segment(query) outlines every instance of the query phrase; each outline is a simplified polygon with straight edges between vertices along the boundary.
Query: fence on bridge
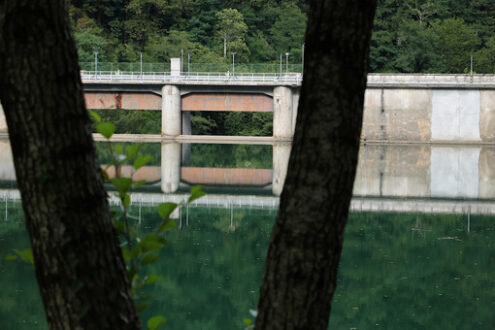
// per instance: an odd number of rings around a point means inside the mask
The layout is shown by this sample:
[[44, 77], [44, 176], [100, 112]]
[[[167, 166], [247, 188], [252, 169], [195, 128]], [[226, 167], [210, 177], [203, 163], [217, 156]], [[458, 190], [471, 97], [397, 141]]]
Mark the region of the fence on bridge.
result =
[[[262, 73], [279, 75], [289, 73], [302, 73], [302, 64], [289, 64], [283, 63], [282, 65], [273, 63], [251, 64], [235, 63], [234, 70], [231, 63], [189, 63], [191, 64], [183, 63], [182, 71], [184, 75], [197, 72], [208, 73], [231, 73], [233, 70], [236, 73], [251, 73], [258, 74]], [[132, 72], [155, 73], [161, 73], [170, 72], [170, 63], [142, 63], [142, 68], [140, 62], [98, 62], [97, 67], [98, 71], [115, 72]], [[82, 71], [95, 71], [95, 62], [80, 62], [80, 67]]]

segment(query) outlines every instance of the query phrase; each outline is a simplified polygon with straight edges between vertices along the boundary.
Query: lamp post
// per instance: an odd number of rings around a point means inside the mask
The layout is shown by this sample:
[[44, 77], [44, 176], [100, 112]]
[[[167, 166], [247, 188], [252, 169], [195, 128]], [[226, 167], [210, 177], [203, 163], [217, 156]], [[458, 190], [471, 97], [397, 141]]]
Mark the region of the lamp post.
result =
[[470, 74], [473, 75], [473, 56], [471, 53], [470, 60]]
[[286, 59], [286, 74], [288, 74], [288, 61], [289, 53], [287, 52], [285, 53]]
[[280, 53], [280, 76], [282, 76], [282, 53]]
[[188, 75], [189, 77], [190, 69], [190, 59], [191, 53], [189, 52], [187, 53], [188, 57]]
[[142, 79], [143, 73], [143, 55], [141, 51], [140, 56], [140, 73]]
[[95, 60], [95, 79], [97, 78], [98, 64], [98, 52], [99, 54], [98, 50], [94, 50]]
[[304, 73], [304, 61], [305, 45], [303, 42], [302, 47], [302, 64], [301, 75], [305, 74]]
[[232, 56], [232, 74], [234, 77], [235, 73], [235, 58], [236, 52], [231, 52]]

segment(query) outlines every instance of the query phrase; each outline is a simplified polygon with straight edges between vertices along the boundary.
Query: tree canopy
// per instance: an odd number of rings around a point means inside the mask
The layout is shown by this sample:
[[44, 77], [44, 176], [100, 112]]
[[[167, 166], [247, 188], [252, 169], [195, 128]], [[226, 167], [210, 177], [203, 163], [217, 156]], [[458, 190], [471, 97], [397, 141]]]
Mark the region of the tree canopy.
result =
[[[179, 57], [183, 48], [185, 54], [190, 53], [192, 63], [229, 63], [232, 59], [229, 53], [236, 52], [236, 63], [278, 63], [280, 54], [290, 53], [289, 62], [300, 64], [302, 59], [302, 49], [308, 9], [307, 1], [289, 0], [251, 1], [189, 0], [116, 0], [94, 1], [70, 0], [70, 12], [81, 63], [94, 61], [93, 50], [99, 50], [99, 61], [121, 62], [138, 61], [141, 51], [145, 62], [168, 62], [171, 57]], [[369, 68], [371, 72], [411, 72], [464, 73], [470, 70], [470, 56], [474, 55], [474, 71], [480, 73], [495, 73], [493, 54], [495, 35], [495, 8], [490, 0], [463, 1], [445, 0], [379, 0], [373, 30]]]

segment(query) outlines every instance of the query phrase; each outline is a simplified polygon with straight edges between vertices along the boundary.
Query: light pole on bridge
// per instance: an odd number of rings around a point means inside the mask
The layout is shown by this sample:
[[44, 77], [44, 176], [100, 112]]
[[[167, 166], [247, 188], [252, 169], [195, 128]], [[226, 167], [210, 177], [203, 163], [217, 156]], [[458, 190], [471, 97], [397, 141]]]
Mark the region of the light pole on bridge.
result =
[[95, 60], [95, 79], [97, 78], [98, 64], [98, 52], [99, 54], [98, 50], [94, 50]]
[[143, 54], [141, 51], [140, 56], [140, 73], [142, 79], [143, 73]]
[[188, 77], [190, 73], [190, 60], [191, 54], [189, 51], [187, 55], [188, 55]]
[[232, 74], [234, 77], [235, 73], [235, 58], [236, 52], [231, 52], [233, 60], [232, 65]]
[[286, 57], [286, 74], [288, 74], [288, 64], [289, 52], [287, 52], [285, 53]]
[[304, 72], [304, 61], [305, 45], [303, 42], [302, 47], [302, 62], [301, 73], [303, 76]]

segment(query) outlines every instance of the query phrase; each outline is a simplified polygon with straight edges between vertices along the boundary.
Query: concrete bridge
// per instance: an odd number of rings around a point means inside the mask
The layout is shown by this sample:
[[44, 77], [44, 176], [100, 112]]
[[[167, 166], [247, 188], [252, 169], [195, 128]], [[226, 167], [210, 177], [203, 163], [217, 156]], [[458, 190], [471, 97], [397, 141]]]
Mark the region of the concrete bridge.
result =
[[[273, 112], [273, 138], [289, 142], [293, 135], [298, 108], [300, 88], [302, 78], [300, 74], [275, 75], [271, 74], [247, 74], [234, 76], [222, 74], [185, 75], [177, 69], [167, 74], [103, 73], [82, 73], [87, 108], [94, 109], [155, 110], [162, 112], [162, 138], [180, 140], [181, 136], [191, 135], [190, 113], [194, 111], [220, 111]], [[495, 75], [393, 74], [370, 74], [365, 96], [362, 141], [369, 142], [495, 144]], [[0, 132], [6, 132], [5, 120], [0, 109]]]
[[[369, 74], [368, 85], [365, 96], [362, 141], [414, 143], [495, 143], [495, 75], [439, 75]], [[89, 109], [125, 109], [136, 110], [145, 109], [162, 111], [162, 137], [174, 137], [191, 134], [190, 111], [224, 111], [273, 112], [273, 137], [290, 140], [293, 135], [297, 114], [300, 89], [300, 79], [284, 80], [277, 76], [260, 80], [238, 80], [227, 77], [223, 80], [192, 80], [187, 77], [178, 76], [165, 81], [157, 80], [130, 81], [126, 80], [85, 80], [86, 101]]]

